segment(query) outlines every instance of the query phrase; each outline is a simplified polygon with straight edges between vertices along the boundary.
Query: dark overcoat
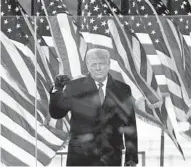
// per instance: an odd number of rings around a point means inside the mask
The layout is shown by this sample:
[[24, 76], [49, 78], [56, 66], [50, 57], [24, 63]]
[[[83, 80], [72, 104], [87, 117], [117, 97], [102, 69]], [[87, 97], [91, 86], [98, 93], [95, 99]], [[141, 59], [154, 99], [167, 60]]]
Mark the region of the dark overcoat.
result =
[[[134, 106], [132, 102], [131, 91], [130, 87], [127, 85], [114, 79], [109, 74], [106, 89], [106, 94], [105, 99], [102, 105], [101, 104], [97, 87], [93, 79], [89, 75], [86, 77], [71, 81], [62, 91], [58, 91], [54, 93], [50, 93], [50, 104], [49, 108], [50, 114], [53, 118], [58, 119], [63, 118], [71, 110], [71, 119], [70, 123], [71, 127], [70, 132], [70, 137], [67, 160], [67, 166], [97, 166], [101, 165], [114, 166], [120, 166], [121, 164], [122, 150], [125, 142], [126, 151], [125, 154], [125, 162], [133, 161], [134, 163], [138, 163], [137, 146], [137, 133]], [[123, 141], [123, 133], [125, 141]]]

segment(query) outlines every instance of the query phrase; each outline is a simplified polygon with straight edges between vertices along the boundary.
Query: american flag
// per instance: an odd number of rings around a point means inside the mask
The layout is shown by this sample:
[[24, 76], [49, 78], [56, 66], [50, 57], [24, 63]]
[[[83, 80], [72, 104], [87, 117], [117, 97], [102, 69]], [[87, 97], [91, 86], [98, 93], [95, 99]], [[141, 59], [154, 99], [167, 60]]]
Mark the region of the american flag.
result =
[[[136, 1], [130, 1], [130, 8], [129, 13], [137, 16], [137, 20], [133, 20], [133, 15], [131, 18], [132, 22], [134, 22], [131, 27], [134, 32], [141, 33], [145, 33], [144, 36], [148, 38], [148, 43], [152, 44], [154, 48], [153, 51], [156, 50], [156, 51], [153, 55], [149, 57], [154, 66], [154, 70], [157, 78], [158, 83], [160, 86], [162, 92], [169, 92], [171, 97], [172, 102], [173, 104], [177, 119], [179, 121], [185, 122], [188, 118], [187, 116], [189, 112], [190, 101], [189, 96], [189, 92], [185, 89], [189, 88], [189, 83], [182, 79], [186, 75], [184, 74], [180, 75], [180, 67], [184, 65], [180, 60], [180, 56], [182, 53], [181, 42], [180, 37], [177, 30], [172, 21], [168, 20], [164, 16], [170, 14], [170, 10], [166, 9], [162, 1], [158, 1], [155, 8], [151, 8], [152, 4], [148, 1], [144, 0], [140, 0]], [[139, 27], [138, 25], [142, 25], [144, 27], [143, 32]], [[183, 56], [188, 56], [186, 51]], [[158, 16], [157, 14], [161, 14], [162, 16]], [[142, 40], [143, 43], [147, 40]], [[189, 72], [187, 77], [189, 79]]]
[[[101, 37], [99, 41], [97, 37], [94, 36], [100, 36], [100, 34], [109, 38], [110, 33], [112, 33], [108, 27], [107, 21], [112, 14], [105, 0], [101, 1], [95, 0], [89, 1], [83, 0], [82, 12], [82, 16], [85, 16], [81, 20], [81, 27], [83, 31], [87, 32], [87, 41], [92, 41], [93, 44], [100, 45], [102, 44]], [[136, 35], [140, 38], [140, 34], [135, 33], [143, 31], [148, 33], [148, 30], [146, 30], [146, 25], [141, 22], [143, 22], [142, 18], [137, 17], [133, 16], [139, 14], [139, 9], [142, 12], [146, 12], [142, 15], [145, 15], [145, 19], [147, 19], [147, 25], [152, 28], [149, 29], [150, 33], [156, 34], [152, 40], [153, 40], [151, 44], [155, 43], [158, 48], [152, 48], [156, 54], [156, 50], [159, 50], [161, 53], [169, 55], [167, 48], [159, 44], [161, 37], [157, 31], [160, 32], [160, 27], [156, 24], [154, 26], [154, 20], [156, 22], [155, 17], [148, 18], [148, 14], [149, 15], [154, 13], [146, 13], [148, 12], [145, 4], [138, 6], [137, 3], [144, 3], [140, 0], [136, 1], [130, 1], [131, 6], [129, 11], [132, 15], [130, 18], [125, 18], [120, 14], [119, 10], [115, 6], [112, 1], [108, 1], [110, 5], [113, 12], [117, 14], [121, 24], [126, 28], [126, 32], [131, 32], [132, 38]], [[144, 61], [148, 61], [146, 55], [143, 54], [144, 52], [140, 43], [137, 39], [133, 46], [133, 42], [131, 43], [133, 47], [140, 46], [136, 48], [132, 59], [135, 58], [135, 61], [129, 61], [130, 58], [127, 59], [128, 55], [132, 56], [128, 50], [128, 46], [123, 38], [124, 38], [124, 34], [120, 34], [120, 31], [117, 31], [117, 27], [113, 34], [113, 38], [115, 46], [118, 50], [120, 43], [124, 50], [128, 53], [126, 59], [123, 57], [120, 58], [123, 59], [123, 68], [121, 65], [122, 63], [116, 62], [119, 63], [117, 68], [115, 63], [111, 64], [111, 69], [114, 70], [121, 68], [120, 73], [122, 70], [123, 81], [130, 85], [132, 88], [132, 93], [135, 99], [135, 100], [139, 101], [137, 97], [137, 91], [135, 94], [136, 89], [135, 87], [139, 86], [144, 93], [145, 88], [141, 86], [136, 84], [130, 77], [128, 81], [125, 79], [129, 77], [129, 76], [127, 71], [132, 70], [133, 72], [133, 78], [137, 79], [135, 74], [136, 68], [133, 69], [132, 63], [136, 63], [134, 65], [138, 68], [139, 76], [143, 76], [141, 72], [149, 70], [152, 71], [153, 69], [149, 63], [142, 62]], [[164, 97], [164, 101], [162, 107], [155, 107], [152, 111], [147, 105], [147, 103], [142, 102], [144, 106], [143, 108], [141, 102], [140, 105], [142, 109], [142, 116], [146, 113], [152, 117], [159, 119], [164, 128], [172, 139], [182, 154], [183, 155], [182, 149], [177, 141], [176, 136], [174, 133], [174, 130], [167, 112], [167, 107]], [[157, 72], [168, 70], [165, 72], [171, 75], [171, 69], [165, 68], [166, 69], [160, 67], [160, 71], [158, 71], [159, 68], [157, 67]], [[146, 83], [152, 88], [152, 85], [148, 84], [148, 80], [153, 74], [151, 71], [149, 78], [144, 78]], [[128, 69], [124, 64], [128, 62], [128, 60], [130, 65]], [[149, 96], [144, 96], [147, 94], [141, 95], [149, 99]], [[106, 40], [102, 43], [106, 46]], [[130, 12], [134, 10], [137, 13], [132, 13]], [[114, 60], [117, 58], [116, 53]], [[148, 50], [150, 51], [150, 48], [145, 48]], [[154, 78], [157, 76], [154, 70], [155, 75]], [[182, 98], [180, 102], [184, 102]], [[143, 41], [144, 37], [142, 39], [138, 38]], [[136, 6], [136, 9], [132, 8]], [[121, 55], [125, 55], [122, 52]], [[114, 25], [110, 27], [114, 27], [115, 23]], [[89, 38], [91, 34], [91, 39]], [[173, 75], [176, 79], [177, 77]], [[157, 87], [159, 85], [156, 83]], [[164, 87], [162, 86], [159, 87], [162, 88]], [[164, 12], [168, 12], [167, 10]], [[157, 93], [156, 89], [154, 89]], [[163, 89], [160, 91], [164, 91]], [[139, 92], [140, 94], [143, 92]], [[147, 66], [144, 65], [147, 64]]]
[[[172, 0], [170, 5], [169, 8], [170, 11], [172, 16], [170, 16], [171, 20], [172, 18], [174, 22], [178, 28], [179, 29], [182, 43], [182, 47], [183, 53], [181, 57], [180, 56], [181, 65], [179, 62], [179, 71], [184, 82], [184, 83], [187, 83], [187, 85], [185, 84], [185, 85], [189, 98], [191, 98], [191, 89], [190, 85], [191, 79], [191, 56], [190, 58], [191, 52], [191, 1], [189, 0], [182, 0], [176, 1], [178, 0]], [[191, 111], [187, 113], [187, 117], [188, 119], [183, 123], [191, 124]], [[191, 130], [187, 130], [182, 133], [184, 135], [185, 135], [190, 138], [191, 136]], [[179, 122], [180, 123], [181, 123], [180, 119]]]
[[[54, 50], [53, 50], [43, 42], [35, 46], [35, 41], [33, 37], [34, 33], [30, 31], [26, 21], [27, 20], [33, 30], [36, 26], [34, 17], [27, 17], [23, 18], [20, 9], [20, 5], [15, 0], [4, 0], [1, 5], [2, 5], [1, 13], [3, 17], [1, 19], [1, 72], [1, 133], [1, 141], [4, 143], [1, 147], [1, 160], [6, 165], [13, 166], [17, 165], [18, 166], [43, 166], [48, 165], [57, 152], [63, 145], [68, 136], [67, 129], [68, 123], [63, 120], [49, 120], [49, 124], [43, 121], [47, 121], [49, 94], [48, 92], [53, 84], [53, 79], [58, 73], [58, 69], [59, 63]], [[39, 40], [41, 38], [37, 35]]]
[[[82, 30], [86, 41], [91, 43], [97, 45], [104, 47], [109, 47], [113, 50], [112, 45], [111, 41], [109, 28], [107, 24], [107, 20], [112, 18], [109, 17], [113, 15], [112, 14], [108, 8], [107, 4], [103, 1], [97, 1], [93, 0], [91, 1], [83, 1], [82, 11], [81, 26], [81, 32]], [[127, 68], [131, 76], [130, 77], [134, 79], [134, 82], [138, 82], [139, 83], [138, 87], [140, 86], [143, 92], [148, 98], [148, 99], [152, 104], [158, 101], [159, 101], [158, 94], [156, 93], [158, 90], [157, 83], [156, 85], [155, 79], [152, 72], [152, 69], [147, 68], [147, 69], [143, 67], [145, 64], [149, 66], [149, 65], [146, 59], [143, 59], [146, 55], [143, 49], [140, 45], [139, 51], [141, 48], [141, 52], [136, 54], [138, 61], [141, 61], [140, 66], [138, 64], [138, 73], [136, 73], [136, 68], [137, 64], [135, 65], [134, 66], [135, 62], [129, 57], [121, 57], [122, 61], [121, 60], [122, 64], [125, 64], [125, 68]], [[112, 5], [112, 10], [118, 14], [119, 14], [120, 19], [124, 17], [120, 14], [118, 9], [114, 3], [110, 3], [114, 5]], [[133, 42], [137, 42], [137, 44], [139, 44], [138, 39], [137, 41], [136, 37], [132, 37], [131, 41], [133, 46]], [[112, 55], [113, 56], [115, 56], [111, 58], [116, 59], [116, 56]], [[131, 38], [130, 34], [127, 35]], [[148, 83], [149, 87], [147, 85]], [[135, 52], [135, 47], [134, 50]]]

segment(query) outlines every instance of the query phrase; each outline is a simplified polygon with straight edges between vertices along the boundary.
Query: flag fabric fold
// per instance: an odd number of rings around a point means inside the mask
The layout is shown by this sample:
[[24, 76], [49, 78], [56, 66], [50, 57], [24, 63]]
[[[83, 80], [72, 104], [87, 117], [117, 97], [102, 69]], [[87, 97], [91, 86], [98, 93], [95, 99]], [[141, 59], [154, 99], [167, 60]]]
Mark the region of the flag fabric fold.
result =
[[[2, 3], [2, 12], [4, 15], [1, 20], [1, 53], [2, 57], [1, 62], [1, 72], [2, 70], [1, 79], [1, 124], [1, 139], [4, 143], [1, 150], [1, 159], [4, 164], [10, 166], [32, 166], [30, 165], [44, 166], [48, 165], [58, 150], [59, 150], [64, 146], [68, 138], [69, 123], [65, 119], [57, 120], [52, 120], [49, 116], [48, 110], [49, 96], [49, 91], [53, 84], [54, 77], [58, 74], [59, 66], [58, 56], [56, 55], [54, 50], [44, 43], [39, 44], [35, 38], [42, 40], [42, 38], [35, 32], [36, 23], [36, 19], [28, 16], [23, 17], [24, 10], [21, 7], [16, 1], [8, 0], [4, 0]], [[47, 117], [49, 117], [50, 121], [47, 121]]]

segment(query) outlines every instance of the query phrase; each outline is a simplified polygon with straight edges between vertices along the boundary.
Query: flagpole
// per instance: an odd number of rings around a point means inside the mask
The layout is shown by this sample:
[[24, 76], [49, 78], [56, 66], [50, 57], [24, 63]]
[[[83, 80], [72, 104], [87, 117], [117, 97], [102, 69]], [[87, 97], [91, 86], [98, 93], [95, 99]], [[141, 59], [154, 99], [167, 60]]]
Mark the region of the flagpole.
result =
[[35, 16], [35, 0], [32, 0], [31, 3], [31, 15], [34, 16]]
[[161, 139], [160, 152], [160, 166], [163, 167], [164, 165], [164, 131], [165, 130], [161, 129]]

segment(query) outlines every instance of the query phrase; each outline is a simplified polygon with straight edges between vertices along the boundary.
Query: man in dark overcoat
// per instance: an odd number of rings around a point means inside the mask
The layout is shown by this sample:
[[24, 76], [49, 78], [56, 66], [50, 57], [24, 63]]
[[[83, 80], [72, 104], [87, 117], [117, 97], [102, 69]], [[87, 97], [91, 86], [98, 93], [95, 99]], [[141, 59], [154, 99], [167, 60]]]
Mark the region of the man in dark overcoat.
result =
[[[109, 74], [110, 64], [110, 55], [107, 50], [98, 48], [87, 50], [86, 59], [86, 63], [89, 73], [86, 77], [74, 80], [70, 80], [66, 75], [58, 75], [55, 80], [55, 85], [50, 92], [50, 103], [49, 110], [52, 117], [56, 119], [61, 119], [71, 110], [71, 118], [70, 123], [71, 127], [70, 132], [70, 137], [67, 160], [67, 166], [121, 166], [122, 155], [122, 151], [125, 145], [125, 166], [134, 166], [138, 163], [137, 132], [135, 115], [134, 110], [134, 105], [132, 101], [131, 88], [127, 85], [115, 79]], [[123, 140], [123, 134], [124, 136], [124, 143]]]

